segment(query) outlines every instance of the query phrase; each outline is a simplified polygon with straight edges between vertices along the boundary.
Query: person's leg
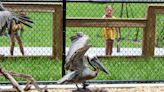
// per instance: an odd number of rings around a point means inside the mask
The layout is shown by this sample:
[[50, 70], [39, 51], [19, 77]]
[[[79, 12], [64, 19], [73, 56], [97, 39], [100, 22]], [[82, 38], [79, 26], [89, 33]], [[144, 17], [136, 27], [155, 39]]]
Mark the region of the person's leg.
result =
[[108, 40], [105, 40], [105, 45], [106, 43], [105, 48], [105, 55], [108, 55], [109, 48], [108, 44]]
[[24, 49], [22, 41], [20, 37], [20, 36], [17, 35], [16, 38], [19, 45], [20, 50], [22, 54], [23, 56], [24, 54]]
[[15, 43], [15, 40], [14, 35], [12, 32], [10, 35], [10, 55], [14, 56], [13, 55]]
[[106, 40], [106, 55], [112, 55], [113, 49], [113, 43], [114, 41], [110, 39]]

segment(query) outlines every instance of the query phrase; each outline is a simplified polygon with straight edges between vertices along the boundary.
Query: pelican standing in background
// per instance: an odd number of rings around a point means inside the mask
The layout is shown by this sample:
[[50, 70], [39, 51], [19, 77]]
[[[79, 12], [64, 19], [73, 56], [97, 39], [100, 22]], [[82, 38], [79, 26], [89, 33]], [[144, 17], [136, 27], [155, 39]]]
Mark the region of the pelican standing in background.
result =
[[[81, 33], [78, 33], [74, 36], [71, 37], [71, 46], [68, 52], [66, 59], [65, 69], [71, 71], [58, 81], [57, 83], [61, 84], [68, 83], [75, 83], [78, 89], [77, 83], [82, 83], [83, 85], [83, 89], [85, 89], [87, 85], [88, 86], [85, 82], [88, 80], [95, 78], [98, 74], [99, 70], [100, 70], [108, 74], [108, 70], [103, 66], [97, 57], [90, 58], [89, 56], [84, 56], [86, 52], [91, 46], [89, 43], [90, 41], [88, 36], [80, 32]], [[89, 65], [93, 68], [91, 70], [90, 67], [87, 65]]]

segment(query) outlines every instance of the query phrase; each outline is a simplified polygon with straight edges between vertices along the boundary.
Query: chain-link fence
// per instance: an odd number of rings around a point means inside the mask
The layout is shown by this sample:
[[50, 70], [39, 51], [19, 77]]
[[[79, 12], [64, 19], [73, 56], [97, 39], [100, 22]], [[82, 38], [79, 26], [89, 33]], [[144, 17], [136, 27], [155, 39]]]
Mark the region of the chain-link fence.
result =
[[[74, 35], [78, 32], [82, 32], [90, 37], [91, 42], [92, 46], [87, 52], [86, 55], [93, 56], [106, 56], [106, 43], [103, 37], [103, 28], [108, 25], [104, 25], [104, 27], [100, 26], [106, 23], [99, 19], [103, 17], [105, 13], [105, 9], [107, 5], [111, 5], [113, 9], [113, 16], [117, 18], [124, 18], [122, 19], [128, 18], [132, 19], [134, 18], [147, 21], [147, 15], [148, 5], [152, 4], [154, 5], [158, 5], [160, 4], [158, 3], [115, 3], [109, 2], [111, 3], [105, 2], [103, 3], [102, 4], [100, 0], [99, 2], [68, 2], [67, 5], [67, 18], [71, 18], [67, 21], [69, 21], [70, 25], [68, 23], [66, 34], [66, 45], [69, 49], [69, 47], [71, 43], [69, 36], [70, 37]], [[110, 72], [110, 74], [106, 76], [105, 74], [101, 73], [100, 73], [96, 79], [101, 80], [156, 80], [162, 80], [164, 79], [163, 75], [164, 75], [161, 71], [164, 69], [160, 66], [164, 65], [163, 61], [164, 59], [162, 58], [136, 58], [130, 59], [124, 57], [131, 56], [142, 56], [143, 51], [144, 37], [144, 32], [145, 30], [143, 26], [139, 27], [134, 27], [126, 26], [131, 24], [131, 22], [125, 26], [121, 27], [119, 27], [120, 29], [121, 34], [120, 45], [120, 52], [117, 51], [119, 42], [117, 40], [117, 35], [114, 39], [113, 47], [113, 51], [110, 57], [106, 58], [101, 58], [101, 60], [106, 67], [107, 67]], [[163, 14], [157, 14], [156, 17], [156, 25], [154, 26], [156, 30], [155, 35], [155, 48], [154, 55], [157, 56], [164, 56], [164, 48], [163, 29]], [[112, 19], [109, 23], [109, 25], [123, 25], [120, 21], [118, 24], [113, 24], [113, 23]], [[117, 56], [119, 57], [113, 58], [112, 58], [112, 56]], [[164, 3], [159, 3], [163, 6]], [[149, 33], [153, 36], [154, 33]], [[152, 42], [153, 44], [153, 40], [149, 42], [151, 43]], [[147, 51], [151, 50], [150, 51], [154, 48], [152, 48]], [[119, 56], [120, 56], [124, 56], [120, 58]], [[71, 20], [72, 18], [72, 22], [71, 24]], [[159, 70], [159, 72], [156, 71]], [[93, 24], [92, 22], [93, 19]]]
[[[54, 44], [56, 44], [54, 40], [53, 41], [53, 36], [57, 34], [57, 32], [53, 35], [54, 30], [58, 29], [60, 28], [54, 26], [60, 22], [61, 22], [62, 25], [62, 22], [54, 19], [59, 16], [56, 15], [61, 15], [53, 12], [57, 11], [57, 7], [55, 6], [59, 6], [58, 4], [54, 5], [56, 4], [46, 3], [41, 5], [33, 4], [28, 3], [27, 6], [22, 6], [26, 4], [20, 3], [21, 4], [13, 3], [8, 3], [4, 5], [6, 5], [6, 9], [10, 11], [10, 12], [14, 12], [18, 14], [21, 12], [23, 12], [26, 14], [27, 18], [33, 21], [34, 23], [31, 24], [32, 28], [26, 27], [28, 26], [23, 26], [22, 31], [21, 30], [17, 31], [15, 38], [12, 38], [16, 41], [14, 41], [15, 47], [12, 51], [14, 56], [22, 55], [20, 45], [21, 47], [20, 41], [16, 38], [19, 37], [21, 41], [22, 39], [21, 43], [23, 44], [24, 51], [23, 51], [25, 56], [52, 56], [53, 52], [53, 48]], [[10, 36], [12, 35], [8, 34], [5, 34], [7, 35], [2, 35], [0, 39], [1, 39], [1, 44], [0, 42], [1, 47], [1, 51], [0, 53], [6, 56], [8, 56], [12, 55], [11, 52], [12, 45], [11, 40], [12, 40]], [[7, 32], [9, 31], [5, 31], [3, 32]], [[59, 17], [58, 19], [60, 19]], [[62, 10], [62, 7], [61, 8]], [[13, 14], [14, 16], [14, 13]]]
[[[120, 47], [120, 52], [117, 52], [117, 44], [118, 46], [117, 36], [115, 37], [113, 45], [113, 52], [110, 58], [101, 58], [102, 63], [106, 66], [110, 73], [109, 75], [102, 74], [101, 71], [96, 79], [99, 80], [163, 80], [164, 73], [163, 72], [163, 67], [164, 65], [163, 58], [142, 58], [141, 57], [135, 58], [125, 58], [128, 56], [141, 56], [142, 52], [144, 28], [144, 24], [139, 27], [119, 27], [121, 32]], [[54, 25], [59, 23], [55, 20], [60, 20], [61, 23], [60, 15], [61, 11], [53, 11], [54, 7], [47, 9], [43, 4], [41, 9], [36, 7], [32, 8], [23, 6], [23, 10], [27, 15], [33, 21], [32, 28], [24, 27], [24, 31], [19, 33], [22, 40], [24, 47], [25, 56], [52, 56], [57, 52], [61, 52], [60, 44], [54, 44], [54, 42], [62, 42], [60, 38], [56, 38], [57, 36], [62, 37], [61, 31], [53, 31], [56, 30], [60, 30], [62, 24], [60, 25]], [[148, 3], [108, 3], [90, 2], [67, 2], [66, 13], [67, 18], [71, 17], [75, 18], [79, 17], [84, 18], [100, 18], [104, 15], [105, 7], [110, 4], [113, 8], [113, 16], [117, 18], [139, 18], [139, 20], [144, 22], [147, 21], [145, 16], [146, 16], [148, 5]], [[56, 62], [56, 60], [43, 57], [39, 58], [9, 58], [0, 60], [0, 65], [7, 70], [11, 70], [16, 72], [30, 74], [38, 81], [46, 81], [57, 80], [61, 78], [61, 71], [62, 73], [61, 66], [62, 66], [61, 62]], [[92, 46], [86, 54], [91, 55], [106, 56], [105, 49], [105, 41], [103, 38], [103, 27], [66, 27], [66, 48], [67, 52], [70, 46], [70, 37], [76, 34], [76, 32], [82, 32], [89, 36], [91, 41]], [[155, 52], [155, 56], [161, 56], [163, 57], [164, 53], [164, 48], [163, 50], [164, 45], [163, 38], [163, 14], [158, 14], [156, 17], [156, 37]], [[6, 56], [10, 56], [10, 36], [2, 36], [0, 39], [0, 54], [4, 54]], [[19, 48], [19, 44], [15, 43], [16, 46], [14, 50], [14, 56], [20, 56], [21, 54]], [[21, 11], [20, 6], [12, 6], [16, 8], [6, 8], [12, 11]], [[124, 56], [120, 57], [112, 58], [112, 56]], [[1, 81], [7, 81], [2, 78]], [[156, 4], [154, 3], [149, 3], [150, 4]], [[163, 5], [164, 3], [159, 3]], [[59, 26], [59, 28], [55, 27]], [[61, 53], [58, 55], [62, 55]]]
[[[148, 5], [147, 3], [97, 3], [87, 2], [83, 3], [79, 2], [78, 3], [72, 2], [74, 3], [70, 2], [67, 5], [67, 17], [80, 17], [87, 18], [85, 17], [94, 18], [102, 18], [102, 17], [104, 14], [105, 8], [107, 5], [111, 5], [113, 8], [113, 16], [115, 16], [117, 18], [146, 18], [145, 12], [147, 11]], [[141, 56], [142, 52], [142, 48], [143, 32], [143, 28], [135, 27], [120, 27], [121, 35], [121, 39], [120, 43], [121, 51], [119, 52], [117, 52], [117, 46], [118, 42], [117, 41], [117, 37], [115, 37], [113, 49], [113, 56]], [[88, 35], [91, 39], [91, 42], [93, 46], [93, 50], [90, 49], [92, 53], [92, 54], [101, 55], [105, 55], [105, 46], [106, 44], [103, 38], [103, 28], [91, 27], [90, 28], [84, 27], [72, 28], [68, 27], [67, 30], [67, 46], [68, 48], [70, 43], [68, 37], [70, 37], [70, 36], [78, 31], [81, 31]], [[155, 54], [156, 56], [160, 56], [164, 55], [163, 51], [162, 49], [164, 45], [163, 41], [162, 32], [163, 34], [162, 27], [163, 23], [161, 23], [163, 18], [162, 19], [162, 15], [157, 15], [157, 19], [156, 28], [157, 29], [156, 36], [156, 47]]]
[[[49, 81], [58, 80], [61, 76], [61, 62], [57, 62], [57, 60], [51, 59], [51, 56], [57, 55], [56, 52], [57, 50], [60, 53], [58, 50], [60, 50], [60, 49], [57, 43], [57, 42], [61, 39], [56, 37], [56, 35], [60, 36], [62, 31], [62, 3], [45, 3], [25, 2], [27, 3], [21, 2], [2, 2], [3, 5], [5, 9], [6, 10], [0, 11], [1, 18], [5, 12], [10, 13], [11, 16], [8, 17], [7, 14], [4, 18], [9, 18], [15, 17], [12, 21], [16, 21], [14, 25], [12, 22], [11, 29], [7, 27], [9, 26], [2, 25], [5, 29], [6, 30], [1, 30], [0, 43], [0, 54], [5, 56], [0, 59], [0, 69], [1, 67], [4, 69], [8, 71], [12, 71], [18, 73], [30, 74], [31, 75], [38, 81]], [[5, 79], [1, 77], [0, 81], [6, 81]], [[10, 19], [3, 22], [10, 23]], [[25, 81], [25, 80], [17, 78], [20, 81]], [[19, 15], [23, 13], [25, 16], [21, 15]], [[27, 25], [28, 25], [32, 27], [33, 28], [28, 27]], [[28, 56], [32, 56], [33, 57], [28, 57]], [[5, 24], [8, 25], [10, 24]], [[37, 56], [36, 58], [34, 57]], [[46, 56], [45, 58], [43, 57]]]

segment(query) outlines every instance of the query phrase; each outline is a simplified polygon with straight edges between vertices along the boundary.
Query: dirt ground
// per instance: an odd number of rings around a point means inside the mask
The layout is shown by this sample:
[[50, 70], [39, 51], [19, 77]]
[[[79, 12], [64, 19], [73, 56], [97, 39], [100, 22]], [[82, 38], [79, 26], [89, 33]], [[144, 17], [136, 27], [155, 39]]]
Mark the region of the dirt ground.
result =
[[[142, 87], [136, 87], [128, 88], [130, 87], [126, 88], [101, 88], [107, 91], [91, 91], [94, 92], [164, 92], [164, 87], [146, 87], [140, 86]], [[49, 92], [72, 92], [73, 89], [48, 89]], [[28, 91], [31, 92], [38, 92], [35, 90], [30, 90], [32, 91]]]

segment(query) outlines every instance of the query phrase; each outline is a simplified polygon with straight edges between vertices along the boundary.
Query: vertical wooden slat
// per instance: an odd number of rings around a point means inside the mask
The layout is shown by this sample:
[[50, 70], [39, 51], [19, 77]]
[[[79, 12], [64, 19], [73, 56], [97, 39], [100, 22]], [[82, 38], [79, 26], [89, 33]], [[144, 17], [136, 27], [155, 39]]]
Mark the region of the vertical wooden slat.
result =
[[148, 9], [147, 16], [147, 25], [144, 29], [143, 36], [142, 55], [145, 56], [154, 56], [155, 44], [155, 30], [156, 26], [155, 28], [156, 24], [156, 18], [155, 9], [153, 7], [149, 7]]
[[52, 38], [53, 36], [52, 41], [53, 39], [52, 44], [52, 57], [55, 58], [56, 58], [56, 48], [57, 50], [56, 45], [56, 41], [55, 36], [56, 36], [55, 32], [57, 29], [56, 30], [57, 26], [56, 28], [56, 23], [55, 23], [57, 19], [56, 17], [58, 16], [56, 16], [57, 14], [55, 11], [53, 14], [53, 27]]
[[63, 34], [62, 33], [63, 28], [62, 24], [63, 26], [62, 20], [63, 22], [63, 14], [61, 13], [63, 13], [62, 9], [62, 5], [60, 6], [56, 6], [55, 8], [55, 12], [53, 14], [53, 26], [54, 24], [53, 29], [53, 54], [52, 52], [53, 55], [52, 56], [57, 59], [62, 60], [62, 51], [63, 37], [62, 39]]

